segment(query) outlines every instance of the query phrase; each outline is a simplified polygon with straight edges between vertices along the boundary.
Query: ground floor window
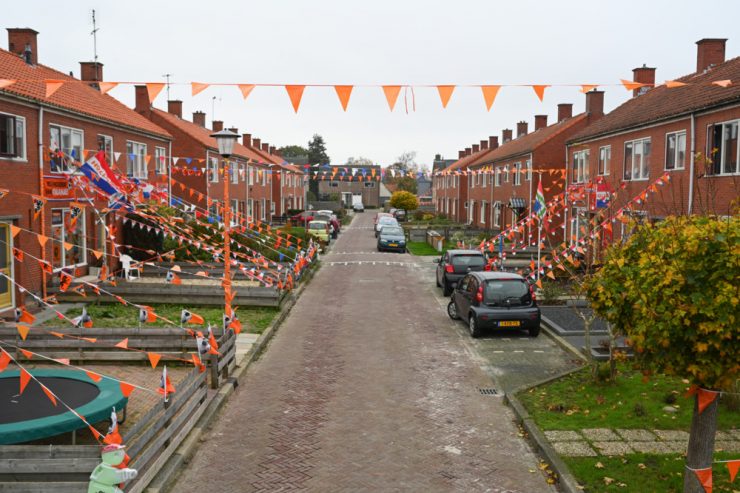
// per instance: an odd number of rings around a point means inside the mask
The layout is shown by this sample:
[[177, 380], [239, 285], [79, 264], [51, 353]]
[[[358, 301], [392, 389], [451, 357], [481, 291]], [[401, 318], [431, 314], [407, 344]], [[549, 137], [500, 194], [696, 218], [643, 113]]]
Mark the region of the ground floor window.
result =
[[51, 215], [52, 223], [51, 229], [53, 242], [52, 249], [52, 264], [55, 269], [80, 265], [87, 263], [86, 240], [86, 222], [85, 211], [82, 211], [76, 222], [72, 221], [70, 215], [70, 209], [52, 209]]

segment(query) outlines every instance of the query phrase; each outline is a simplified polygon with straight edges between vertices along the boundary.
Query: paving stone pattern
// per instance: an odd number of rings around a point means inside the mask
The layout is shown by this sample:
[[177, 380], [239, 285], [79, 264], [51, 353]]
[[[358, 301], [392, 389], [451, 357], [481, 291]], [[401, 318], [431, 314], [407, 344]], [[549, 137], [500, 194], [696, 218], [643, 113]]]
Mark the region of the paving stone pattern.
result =
[[386, 264], [390, 256], [368, 253], [376, 242], [370, 229], [373, 214], [359, 214], [351, 228], [346, 228], [332, 249], [342, 252], [341, 261], [384, 260], [376, 263], [331, 264], [341, 258], [330, 253], [322, 257], [324, 263], [267, 348], [232, 395], [172, 491], [182, 492], [223, 491], [438, 491], [555, 492], [538, 469], [538, 459], [519, 435], [511, 412], [500, 397], [483, 395], [478, 391], [493, 384], [434, 299], [434, 285], [421, 278], [413, 256], [398, 253], [397, 260], [410, 265]]

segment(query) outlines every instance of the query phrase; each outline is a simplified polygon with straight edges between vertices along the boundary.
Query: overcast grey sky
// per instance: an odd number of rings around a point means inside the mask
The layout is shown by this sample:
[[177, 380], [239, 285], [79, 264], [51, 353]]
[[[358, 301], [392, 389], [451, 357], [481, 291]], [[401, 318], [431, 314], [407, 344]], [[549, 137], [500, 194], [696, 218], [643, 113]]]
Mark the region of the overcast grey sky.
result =
[[[403, 92], [391, 114], [381, 88], [355, 88], [347, 112], [343, 112], [333, 88], [306, 88], [299, 113], [295, 115], [284, 88], [257, 87], [245, 102], [236, 87], [213, 87], [192, 98], [188, 82], [320, 84], [544, 84], [613, 83], [632, 77], [632, 69], [645, 63], [656, 68], [659, 82], [695, 71], [697, 40], [706, 37], [727, 37], [727, 59], [740, 55], [740, 1], [684, 0], [633, 2], [601, 1], [345, 0], [181, 1], [26, 0], [2, 6], [2, 27], [31, 27], [39, 31], [39, 58], [42, 63], [79, 76], [79, 61], [92, 59], [90, 9], [96, 9], [98, 21], [98, 51], [107, 81], [163, 81], [163, 73], [173, 73], [172, 99], [183, 99], [186, 116], [197, 110], [205, 111], [210, 122], [215, 95], [215, 118], [277, 146], [306, 143], [315, 132], [324, 136], [331, 159], [336, 164], [361, 155], [386, 166], [404, 151], [416, 151], [418, 163], [429, 164], [437, 152], [451, 159], [457, 151], [526, 119], [532, 129], [534, 114], [548, 114], [552, 123], [558, 102], [574, 102], [574, 112], [584, 111], [584, 96], [574, 87], [548, 89], [541, 104], [530, 87], [503, 87], [490, 113], [486, 111], [479, 88], [459, 87], [444, 111], [435, 88], [415, 88], [416, 111], [405, 112]], [[605, 87], [607, 111], [613, 109], [630, 95], [622, 87]], [[133, 86], [124, 85], [110, 93], [133, 107]], [[167, 108], [164, 91], [156, 101], [156, 107]]]

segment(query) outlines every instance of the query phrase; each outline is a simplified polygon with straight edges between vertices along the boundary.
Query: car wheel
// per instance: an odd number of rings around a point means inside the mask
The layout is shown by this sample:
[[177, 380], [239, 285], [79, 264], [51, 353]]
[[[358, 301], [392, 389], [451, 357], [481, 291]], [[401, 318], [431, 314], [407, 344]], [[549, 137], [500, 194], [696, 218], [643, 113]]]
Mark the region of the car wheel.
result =
[[448, 316], [453, 320], [459, 320], [460, 318], [457, 312], [457, 308], [453, 300], [448, 303], [447, 310]]
[[442, 287], [443, 289], [443, 295], [446, 297], [451, 295], [453, 290], [449, 283], [445, 280]]
[[533, 338], [537, 337], [538, 336], [540, 332], [540, 328], [539, 325], [535, 327], [528, 329], [529, 336]]
[[470, 313], [468, 322], [469, 330], [471, 337], [476, 338], [480, 336], [481, 332], [478, 326], [476, 318], [474, 313]]

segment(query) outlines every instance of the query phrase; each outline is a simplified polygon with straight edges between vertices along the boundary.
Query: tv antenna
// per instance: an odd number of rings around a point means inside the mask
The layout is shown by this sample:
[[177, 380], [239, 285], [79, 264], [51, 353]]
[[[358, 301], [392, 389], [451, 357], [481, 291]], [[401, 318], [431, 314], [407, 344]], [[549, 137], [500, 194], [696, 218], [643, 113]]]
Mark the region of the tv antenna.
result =
[[221, 101], [221, 98], [216, 96], [213, 96], [212, 99], [212, 120], [215, 120], [215, 104], [216, 100]]
[[99, 29], [96, 25], [96, 13], [94, 8], [91, 13], [93, 29], [90, 34], [93, 36], [94, 46], [94, 56], [93, 61], [95, 65], [96, 81], [99, 77], [98, 72], [99, 72], [98, 65], [97, 42], [97, 33]]
[[167, 99], [169, 102], [170, 98], [170, 77], [174, 75], [175, 74], [168, 73], [167, 74], [163, 74], [163, 78], [164, 76], [166, 79], [166, 87]]

